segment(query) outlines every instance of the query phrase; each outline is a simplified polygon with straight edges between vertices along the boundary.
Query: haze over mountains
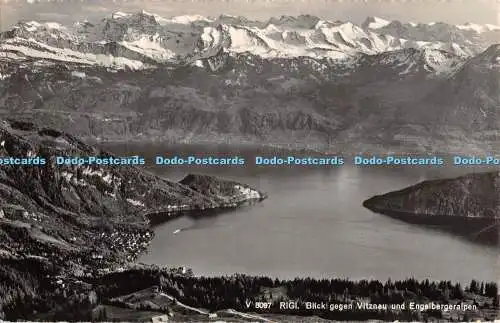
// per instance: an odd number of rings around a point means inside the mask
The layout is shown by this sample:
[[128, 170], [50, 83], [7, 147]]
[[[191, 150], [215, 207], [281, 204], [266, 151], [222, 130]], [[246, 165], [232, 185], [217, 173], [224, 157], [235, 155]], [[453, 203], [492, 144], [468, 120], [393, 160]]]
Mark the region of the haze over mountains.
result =
[[496, 114], [499, 103], [499, 58], [500, 27], [491, 25], [399, 22], [370, 17], [359, 26], [349, 22], [325, 21], [311, 15], [283, 16], [262, 22], [224, 15], [214, 18], [199, 16], [183, 16], [166, 19], [143, 11], [136, 13], [115, 13], [100, 20], [79, 22], [67, 27], [52, 23], [22, 22], [1, 34], [0, 47], [1, 62], [0, 103], [3, 114], [40, 121], [88, 139], [107, 140], [153, 140], [231, 142], [304, 147], [333, 151], [468, 151], [495, 150], [499, 123]]

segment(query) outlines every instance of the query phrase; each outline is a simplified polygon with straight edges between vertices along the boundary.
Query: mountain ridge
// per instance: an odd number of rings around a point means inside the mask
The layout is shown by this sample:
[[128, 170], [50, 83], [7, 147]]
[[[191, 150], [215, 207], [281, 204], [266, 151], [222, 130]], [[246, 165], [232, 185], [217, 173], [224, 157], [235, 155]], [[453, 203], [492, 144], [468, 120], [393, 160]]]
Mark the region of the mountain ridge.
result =
[[[214, 18], [195, 16], [167, 19], [145, 12], [135, 14], [119, 13], [94, 22], [84, 22], [74, 27], [83, 32], [79, 36], [56, 24], [22, 23], [11, 31], [2, 33], [0, 50], [0, 114], [28, 120], [37, 119], [90, 141], [121, 141], [125, 140], [183, 142], [246, 143], [325, 150], [338, 152], [400, 150], [408, 152], [496, 151], [500, 123], [495, 108], [500, 104], [497, 62], [498, 45], [478, 41], [483, 33], [441, 23], [419, 24], [371, 19], [364, 27], [348, 22], [331, 22], [306, 15], [280, 17], [263, 22], [225, 15]], [[477, 46], [475, 54], [458, 51], [457, 42]], [[380, 22], [375, 29], [368, 26], [372, 20]]]
[[[327, 21], [311, 15], [283, 16], [261, 22], [239, 17], [221, 15], [216, 18], [209, 18], [198, 15], [173, 17], [169, 19], [143, 11], [133, 13], [116, 12], [96, 21], [77, 22], [72, 26], [63, 26], [57, 23], [21, 22], [0, 34], [0, 53], [11, 59], [30, 57], [38, 59], [51, 59], [117, 68], [141, 69], [165, 63], [182, 63], [195, 64], [197, 60], [209, 58], [221, 50], [231, 53], [249, 53], [271, 59], [283, 57], [295, 58], [300, 57], [343, 59], [361, 54], [373, 55], [384, 52], [409, 48], [445, 50], [458, 56], [469, 57], [485, 49], [489, 43], [480, 35], [484, 32], [441, 23], [437, 24], [414, 24], [376, 19], [387, 22], [370, 29], [370, 17], [360, 26], [349, 22]], [[485, 30], [500, 37], [500, 29], [489, 25]]]

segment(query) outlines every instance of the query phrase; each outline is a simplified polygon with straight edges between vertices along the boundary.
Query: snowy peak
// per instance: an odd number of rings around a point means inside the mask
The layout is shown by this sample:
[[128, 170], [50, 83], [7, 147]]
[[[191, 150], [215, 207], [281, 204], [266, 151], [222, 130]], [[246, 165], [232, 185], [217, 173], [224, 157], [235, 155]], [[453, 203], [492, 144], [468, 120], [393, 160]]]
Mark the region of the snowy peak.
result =
[[170, 19], [173, 23], [186, 24], [190, 24], [196, 22], [213, 22], [214, 20], [210, 18], [204, 16], [198, 15], [183, 15], [179, 16], [176, 16]]
[[318, 17], [310, 15], [300, 15], [296, 17], [292, 16], [282, 16], [278, 18], [270, 18], [267, 24], [271, 25], [279, 26], [287, 28], [310, 29], [314, 28], [320, 20]]
[[109, 17], [112, 19], [116, 19], [125, 18], [131, 15], [131, 14], [126, 13], [119, 11], [115, 12], [113, 12]]
[[450, 75], [463, 65], [464, 61], [460, 56], [452, 55], [450, 52], [442, 50], [438, 50], [426, 48], [420, 52], [420, 56], [423, 63], [424, 68], [428, 71], [434, 72], [436, 74], [445, 74]]
[[481, 24], [465, 23], [467, 24], [460, 25], [456, 25], [457, 28], [463, 30], [473, 31], [477, 33], [491, 32], [500, 30], [500, 26], [489, 24], [479, 25]]
[[109, 16], [104, 18], [104, 20], [117, 20], [129, 23], [157, 23], [157, 19], [161, 20], [162, 18], [155, 14], [142, 10], [134, 13], [126, 13], [119, 11], [111, 13]]
[[65, 27], [58, 23], [53, 22], [49, 22], [41, 23], [34, 21], [23, 22], [17, 25], [23, 27], [27, 30], [33, 32], [39, 30], [62, 30], [66, 29]]
[[272, 18], [265, 22], [254, 21], [240, 16], [222, 15], [213, 19], [198, 15], [189, 15], [166, 18], [144, 11], [132, 13], [115, 12], [99, 20], [79, 22], [67, 27], [56, 23], [24, 22], [1, 34], [0, 52], [19, 61], [28, 57], [44, 60], [69, 62], [90, 65], [98, 65], [116, 68], [120, 65], [135, 69], [152, 67], [162, 64], [190, 64], [226, 53], [255, 55], [265, 59], [309, 57], [315, 59], [343, 60], [361, 55], [372, 55], [412, 48], [444, 51], [460, 56], [472, 56], [484, 50], [490, 44], [472, 36], [470, 31], [441, 23], [433, 24], [409, 24], [370, 16], [361, 26], [348, 22], [327, 21], [311, 15], [287, 16]]
[[410, 22], [406, 23], [396, 20], [387, 20], [382, 18], [376, 17], [369, 17], [363, 22], [362, 27], [365, 29], [370, 29], [375, 30], [380, 29], [385, 27], [394, 28], [414, 28], [417, 30], [428, 30], [448, 28], [451, 29], [457, 29], [465, 31], [471, 31], [479, 34], [487, 32], [498, 31], [500, 30], [500, 26], [491, 24], [478, 24], [467, 22], [469, 23], [455, 25], [449, 24], [442, 22], [438, 22], [420, 23]]
[[373, 17], [369, 17], [363, 22], [362, 27], [364, 29], [379, 29], [388, 25], [392, 22], [378, 17], [371, 16]]
[[[500, 44], [496, 44], [491, 46], [481, 54], [467, 60], [458, 71], [451, 76], [443, 86], [438, 89], [429, 97], [431, 101], [439, 103], [443, 101], [450, 101], [456, 106], [468, 107], [472, 111], [479, 111], [478, 107], [486, 112], [496, 113], [500, 103], [499, 88], [498, 84], [500, 77]], [[463, 120], [473, 120], [468, 117]]]
[[262, 22], [254, 21], [250, 20], [245, 17], [241, 16], [235, 16], [224, 14], [223, 14], [213, 21], [214, 24], [235, 25], [242, 26], [256, 26], [260, 27], [263, 23]]
[[6, 32], [1, 34], [2, 38], [17, 37], [34, 37], [41, 36], [41, 37], [57, 39], [57, 38], [66, 39], [74, 39], [70, 29], [58, 23], [53, 22], [49, 22], [41, 23], [34, 21], [29, 21], [27, 22], [20, 22], [12, 27], [11, 29]]
[[452, 75], [456, 71], [464, 64], [464, 59], [458, 56], [452, 54], [445, 51], [427, 48], [423, 49], [409, 48], [397, 51], [386, 52], [376, 55], [372, 55], [362, 56], [357, 64], [358, 68], [365, 70], [365, 78], [376, 77], [376, 78], [383, 77], [382, 75], [393, 75], [401, 78], [411, 76], [436, 77], [434, 76], [444, 77]]
[[[379, 34], [384, 34], [397, 38], [415, 42], [438, 43], [442, 43], [441, 49], [449, 50], [457, 54], [467, 56], [471, 56], [483, 51], [493, 42], [498, 42], [500, 39], [500, 27], [492, 25], [479, 25], [475, 24], [453, 25], [442, 22], [422, 23], [415, 23], [413, 22], [407, 23], [395, 20], [388, 23], [375, 24], [373, 19], [368, 19], [363, 26], [366, 30], [370, 30]], [[374, 27], [369, 27], [371, 22]], [[436, 48], [435, 44], [430, 46]]]
[[159, 25], [157, 19], [161, 20], [162, 18], [156, 15], [144, 11], [133, 13], [128, 13], [116, 12], [111, 14], [110, 17], [103, 18], [103, 22], [110, 24], [114, 23], [118, 24], [123, 25], [129, 28], [144, 28], [150, 26], [155, 26]]

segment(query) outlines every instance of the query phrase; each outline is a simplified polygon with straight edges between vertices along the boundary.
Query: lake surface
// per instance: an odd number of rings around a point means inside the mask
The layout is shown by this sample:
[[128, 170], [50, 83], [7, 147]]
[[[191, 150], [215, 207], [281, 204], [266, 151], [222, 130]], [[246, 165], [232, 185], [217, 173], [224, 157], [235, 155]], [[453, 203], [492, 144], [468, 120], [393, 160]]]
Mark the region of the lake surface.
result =
[[[261, 203], [218, 215], [204, 218], [181, 217], [157, 226], [156, 235], [147, 253], [140, 258], [139, 262], [172, 266], [186, 266], [192, 268], [195, 274], [210, 275], [241, 273], [284, 278], [305, 277], [342, 277], [354, 279], [369, 278], [384, 280], [411, 277], [468, 282], [472, 279], [498, 281], [498, 247], [478, 244], [450, 233], [410, 224], [372, 212], [362, 207], [362, 202], [371, 196], [402, 188], [426, 179], [452, 176], [472, 171], [472, 169], [412, 167], [401, 168], [345, 166], [325, 168], [315, 168], [300, 166], [288, 167], [259, 167], [248, 165], [231, 167], [151, 166], [150, 170], [177, 181], [190, 172], [213, 174], [249, 184], [269, 194], [269, 198]], [[110, 145], [105, 148], [117, 154], [142, 155], [152, 160], [156, 154], [201, 155], [252, 156], [271, 152], [226, 147], [137, 145]]]

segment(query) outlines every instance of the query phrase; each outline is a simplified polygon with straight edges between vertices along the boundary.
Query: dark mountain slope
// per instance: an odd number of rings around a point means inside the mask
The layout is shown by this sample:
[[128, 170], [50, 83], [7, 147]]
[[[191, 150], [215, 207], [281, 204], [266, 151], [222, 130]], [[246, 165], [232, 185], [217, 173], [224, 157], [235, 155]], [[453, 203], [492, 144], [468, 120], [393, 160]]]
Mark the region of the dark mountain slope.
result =
[[[172, 182], [144, 171], [139, 166], [94, 164], [90, 165], [56, 165], [57, 157], [87, 157], [94, 156], [104, 159], [132, 158], [127, 156], [114, 156], [83, 143], [70, 135], [54, 130], [41, 128], [31, 123], [4, 120], [0, 126], [0, 148], [3, 164], [0, 169], [0, 230], [5, 239], [0, 240], [0, 254], [15, 257], [31, 255], [62, 259], [71, 254], [76, 262], [86, 266], [89, 262], [81, 259], [85, 254], [106, 255], [105, 261], [110, 267], [116, 261], [130, 260], [146, 247], [151, 235], [148, 228], [148, 214], [162, 214], [166, 218], [179, 212], [231, 207], [250, 199], [263, 199], [265, 195], [244, 185], [204, 175], [204, 187], [224, 185], [234, 186], [232, 190], [200, 191], [196, 183], [187, 181], [186, 184]], [[26, 159], [31, 158], [46, 160], [46, 165], [9, 165], [4, 162], [12, 158]], [[241, 195], [243, 189], [248, 189], [255, 194]], [[26, 237], [19, 240], [19, 235]]]
[[458, 217], [485, 218], [500, 218], [500, 200], [499, 196], [500, 186], [500, 172], [488, 172], [486, 173], [475, 173], [452, 179], [429, 180], [401, 190], [374, 197], [364, 202], [365, 206], [378, 210], [389, 210], [415, 214]]
[[396, 191], [373, 197], [363, 202], [364, 206], [372, 211], [403, 220], [410, 223], [419, 224], [454, 233], [473, 241], [493, 245], [500, 246], [500, 200], [499, 196], [500, 186], [500, 172], [486, 172], [484, 173], [474, 173], [455, 178], [424, 181], [418, 184]]

